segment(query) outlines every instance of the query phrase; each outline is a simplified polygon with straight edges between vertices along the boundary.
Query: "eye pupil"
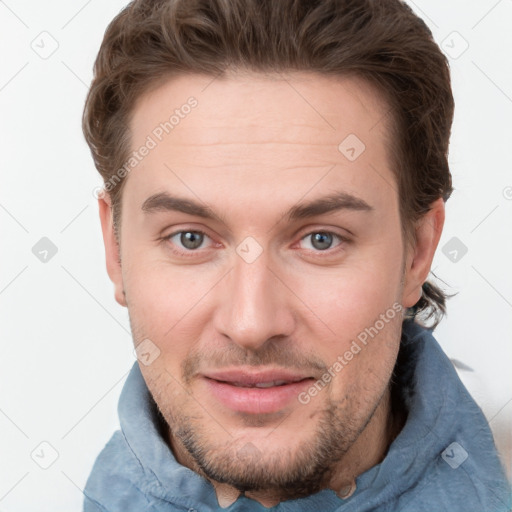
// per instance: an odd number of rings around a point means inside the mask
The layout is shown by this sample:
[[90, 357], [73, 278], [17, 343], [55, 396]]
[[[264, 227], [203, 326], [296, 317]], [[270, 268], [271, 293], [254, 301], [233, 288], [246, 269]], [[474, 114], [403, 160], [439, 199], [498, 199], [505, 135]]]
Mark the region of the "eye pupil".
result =
[[312, 234], [312, 245], [317, 249], [328, 249], [332, 244], [333, 238], [331, 234], [322, 232]]
[[203, 239], [203, 234], [196, 232], [190, 231], [181, 233], [180, 240], [184, 247], [188, 249], [195, 249], [201, 246]]

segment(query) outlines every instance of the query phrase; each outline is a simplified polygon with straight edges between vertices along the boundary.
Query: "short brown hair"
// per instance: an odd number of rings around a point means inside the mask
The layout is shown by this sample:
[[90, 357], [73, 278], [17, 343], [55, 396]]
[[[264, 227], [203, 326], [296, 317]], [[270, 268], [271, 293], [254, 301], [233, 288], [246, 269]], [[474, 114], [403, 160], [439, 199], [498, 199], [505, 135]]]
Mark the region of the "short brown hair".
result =
[[[134, 0], [121, 11], [108, 26], [94, 66], [94, 76], [86, 101], [83, 117], [83, 131], [98, 170], [106, 184], [124, 164], [130, 151], [129, 121], [136, 99], [170, 77], [187, 73], [196, 73], [222, 76], [230, 69], [242, 68], [258, 72], [309, 71], [332, 76], [355, 76], [367, 80], [382, 92], [390, 107], [388, 124], [393, 142], [390, 164], [396, 175], [404, 234], [410, 234], [415, 221], [439, 198], [447, 200], [453, 190], [448, 162], [448, 147], [454, 108], [448, 64], [425, 23], [401, 0]], [[427, 282], [423, 286], [423, 296], [410, 312], [437, 323], [445, 311], [445, 296], [439, 288]], [[110, 193], [116, 230], [121, 218], [121, 196], [124, 180]]]

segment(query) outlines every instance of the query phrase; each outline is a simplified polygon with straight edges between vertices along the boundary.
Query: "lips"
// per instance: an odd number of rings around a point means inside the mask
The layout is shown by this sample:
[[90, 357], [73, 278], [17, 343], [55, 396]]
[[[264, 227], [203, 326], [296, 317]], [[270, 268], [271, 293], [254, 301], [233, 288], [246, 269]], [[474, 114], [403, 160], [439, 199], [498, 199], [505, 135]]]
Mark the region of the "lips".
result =
[[288, 370], [278, 369], [257, 370], [253, 369], [238, 369], [209, 372], [203, 374], [205, 384], [210, 395], [218, 402], [232, 411], [251, 414], [267, 414], [282, 411], [298, 404], [297, 398], [300, 392], [310, 385], [313, 377], [301, 373]]

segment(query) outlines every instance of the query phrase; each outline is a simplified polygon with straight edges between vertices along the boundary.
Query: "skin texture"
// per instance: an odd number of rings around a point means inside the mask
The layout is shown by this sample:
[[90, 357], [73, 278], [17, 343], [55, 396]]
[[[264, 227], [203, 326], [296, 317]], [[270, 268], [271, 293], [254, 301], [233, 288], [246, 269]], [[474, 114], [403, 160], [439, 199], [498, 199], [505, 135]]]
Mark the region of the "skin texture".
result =
[[[389, 383], [399, 346], [403, 310], [418, 302], [444, 223], [444, 203], [439, 199], [415, 227], [415, 243], [405, 246], [400, 222], [396, 180], [388, 164], [387, 105], [375, 90], [358, 79], [325, 77], [306, 73], [269, 75], [234, 72], [224, 79], [193, 75], [173, 78], [138, 100], [131, 119], [132, 147], [139, 148], [153, 130], [192, 95], [199, 103], [129, 174], [124, 188], [119, 246], [114, 234], [108, 194], [99, 201], [108, 272], [114, 284], [116, 300], [128, 308], [135, 346], [148, 338], [160, 353], [150, 365], [139, 363], [146, 382], [170, 428], [168, 442], [178, 460], [211, 480], [224, 507], [235, 499], [239, 491], [267, 506], [329, 487], [342, 494], [360, 473], [381, 461], [401, 422], [391, 414]], [[214, 395], [204, 374], [229, 369], [252, 371], [286, 369], [311, 378], [305, 392], [352, 347], [355, 340], [360, 349], [306, 404], [295, 398], [274, 412], [244, 412], [228, 407]], [[353, 195], [369, 205], [370, 210], [348, 208], [290, 221], [286, 215], [289, 209], [337, 192]], [[143, 212], [142, 205], [152, 195], [164, 192], [209, 206], [215, 213], [213, 220], [174, 211]], [[337, 147], [351, 133], [364, 142], [365, 151], [352, 162]], [[356, 337], [394, 307], [395, 314], [364, 346]], [[191, 248], [178, 233], [198, 230], [207, 233], [197, 249]], [[323, 247], [314, 243], [315, 233], [335, 233]], [[240, 255], [258, 255], [252, 262]]]

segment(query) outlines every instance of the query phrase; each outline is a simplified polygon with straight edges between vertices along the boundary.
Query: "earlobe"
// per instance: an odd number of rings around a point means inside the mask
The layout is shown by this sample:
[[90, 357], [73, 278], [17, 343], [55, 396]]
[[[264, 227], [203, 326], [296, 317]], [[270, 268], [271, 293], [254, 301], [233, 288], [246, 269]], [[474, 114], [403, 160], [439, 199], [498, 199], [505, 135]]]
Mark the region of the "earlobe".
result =
[[437, 246], [439, 242], [444, 224], [445, 216], [444, 200], [441, 198], [431, 204], [430, 210], [419, 219], [416, 225], [415, 232], [415, 239], [408, 250], [406, 259], [405, 278], [402, 301], [405, 308], [413, 307], [419, 300], [422, 294], [422, 285], [427, 279], [432, 263]]
[[127, 306], [124, 292], [120, 256], [120, 250], [118, 241], [115, 236], [111, 204], [111, 197], [107, 194], [102, 195], [98, 200], [100, 218], [105, 249], [106, 263], [107, 272], [114, 285], [115, 294], [115, 298], [118, 303], [123, 306]]

